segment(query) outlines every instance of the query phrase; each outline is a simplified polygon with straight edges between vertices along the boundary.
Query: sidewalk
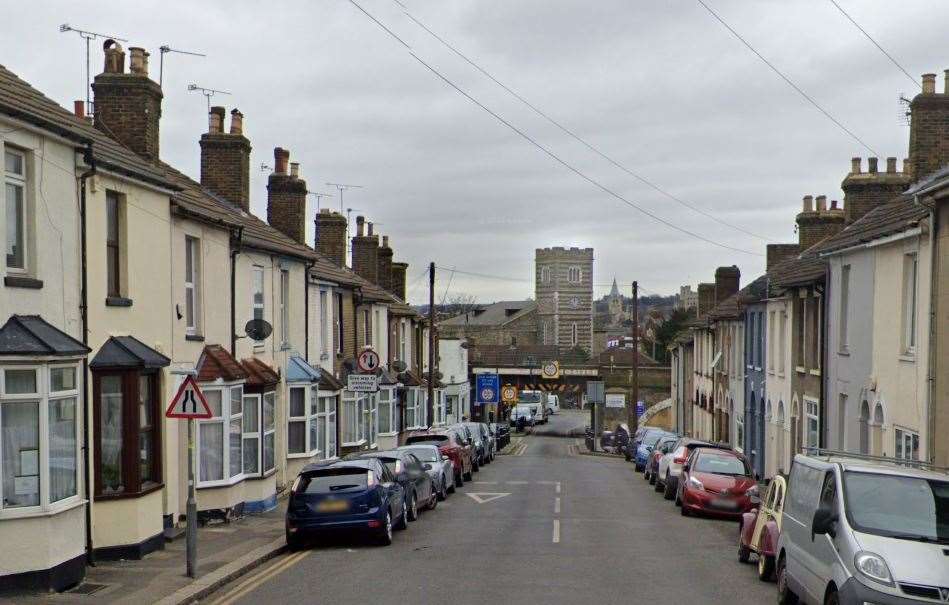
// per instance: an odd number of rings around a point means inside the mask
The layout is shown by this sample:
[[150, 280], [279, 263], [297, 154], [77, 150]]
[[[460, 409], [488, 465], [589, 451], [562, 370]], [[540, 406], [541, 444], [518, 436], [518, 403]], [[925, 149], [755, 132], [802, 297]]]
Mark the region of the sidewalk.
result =
[[45, 603], [121, 603], [174, 605], [193, 602], [225, 583], [249, 571], [265, 561], [283, 552], [285, 545], [284, 527], [285, 499], [280, 499], [276, 509], [264, 514], [248, 516], [228, 523], [212, 523], [198, 530], [198, 576], [194, 581], [185, 576], [185, 555], [186, 541], [183, 535], [172, 542], [166, 542], [164, 550], [155, 552], [140, 560], [99, 562], [95, 567], [88, 567], [85, 581], [73, 590], [62, 593], [24, 594], [0, 598], [0, 603], [34, 604]]

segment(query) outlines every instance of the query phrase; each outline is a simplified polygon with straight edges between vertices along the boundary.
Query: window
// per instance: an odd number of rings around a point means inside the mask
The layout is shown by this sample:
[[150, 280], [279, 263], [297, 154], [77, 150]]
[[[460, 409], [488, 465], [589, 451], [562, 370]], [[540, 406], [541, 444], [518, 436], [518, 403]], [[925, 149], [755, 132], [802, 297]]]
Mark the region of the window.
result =
[[290, 271], [283, 268], [280, 272], [280, 279], [281, 295], [280, 302], [281, 324], [281, 343], [283, 347], [289, 347], [290, 339]]
[[819, 427], [818, 402], [805, 399], [806, 409], [806, 447], [813, 448], [819, 447]]
[[404, 362], [407, 364], [409, 363], [407, 347], [407, 342], [408, 322], [404, 319], [400, 321], [399, 338], [399, 360]]
[[851, 269], [851, 265], [845, 265], [841, 267], [839, 310], [838, 316], [839, 340], [839, 351], [844, 352], [848, 351], [849, 341], [849, 335], [848, 330], [850, 275]]
[[575, 321], [572, 325], [572, 329], [571, 342], [574, 347], [578, 344], [578, 325]]
[[263, 450], [262, 454], [263, 462], [263, 472], [266, 473], [275, 469], [275, 406], [276, 392], [266, 392], [263, 397], [262, 413], [263, 421], [262, 425], [263, 433]]
[[158, 373], [140, 373], [136, 371], [98, 371], [93, 373], [95, 450], [96, 460], [95, 494], [97, 498], [127, 495], [135, 495], [161, 484], [161, 436], [160, 432], [161, 416], [158, 387]]
[[779, 330], [778, 339], [779, 356], [778, 369], [778, 373], [783, 376], [786, 370], [787, 354], [786, 356], [787, 336], [787, 315], [786, 311], [782, 309], [779, 312], [780, 321], [778, 329]]
[[337, 396], [333, 394], [320, 394], [321, 425], [323, 431], [320, 442], [320, 448], [323, 453], [323, 459], [336, 457], [337, 453], [336, 441], [337, 433], [336, 409], [337, 407]]
[[260, 266], [253, 266], [253, 277], [252, 312], [253, 319], [264, 319], [264, 269]]
[[77, 384], [78, 366], [57, 366], [8, 367], [0, 371], [0, 515], [7, 509], [48, 506], [78, 495], [79, 427], [78, 388]]
[[27, 268], [26, 247], [27, 243], [26, 230], [27, 226], [26, 207], [26, 158], [22, 152], [7, 147], [4, 152], [4, 189], [6, 209], [5, 213], [6, 227], [6, 269], [16, 272], [24, 272]]
[[[243, 477], [243, 385], [213, 387], [205, 385], [202, 389], [212, 413], [212, 418], [198, 421], [199, 476], [198, 480], [199, 486], [234, 482]], [[266, 421], [266, 408], [264, 416]]]
[[540, 344], [546, 345], [547, 343], [547, 337], [548, 325], [546, 321], [542, 321], [542, 343]]
[[[288, 428], [288, 454], [292, 457], [301, 456], [310, 456], [320, 454], [326, 458], [328, 442], [327, 427], [329, 408], [332, 407], [332, 412], [335, 418], [335, 404], [333, 396], [319, 393], [318, 386], [294, 386], [290, 388], [290, 396]], [[335, 455], [335, 419], [333, 425], [333, 449]]]
[[895, 428], [895, 458], [900, 459], [919, 461], [919, 437], [918, 433], [908, 430], [900, 428]]
[[335, 303], [335, 329], [336, 353], [341, 354], [343, 350], [344, 332], [344, 323], [342, 319], [343, 313], [343, 298], [341, 293], [334, 293]]
[[369, 309], [364, 309], [362, 314], [363, 316], [363, 346], [370, 346], [372, 342], [371, 338], [372, 336], [372, 332], [370, 320], [370, 313]]
[[398, 430], [397, 417], [397, 408], [394, 388], [381, 388], [378, 394], [378, 435], [385, 435], [395, 434]]
[[106, 191], [106, 254], [107, 296], [112, 297], [120, 297], [122, 285], [121, 281], [121, 252], [122, 218], [122, 204], [118, 193], [111, 191]]
[[288, 422], [288, 454], [305, 454], [309, 452], [307, 445], [308, 431], [308, 424], [311, 419], [308, 401], [309, 388], [302, 386], [289, 388]]
[[364, 443], [366, 438], [365, 434], [364, 417], [364, 413], [366, 409], [366, 395], [363, 393], [356, 393], [345, 390], [343, 392], [343, 407], [345, 422], [343, 429], [343, 439], [344, 445], [356, 445]]
[[447, 413], [447, 399], [443, 390], [440, 389], [435, 391], [435, 401], [436, 405], [433, 405], [434, 425], [439, 426], [444, 425], [447, 421], [446, 415]]
[[373, 328], [372, 326], [373, 333], [377, 341], [374, 346], [377, 352], [379, 352], [381, 357], [384, 349], [383, 342], [383, 337], [384, 331], [382, 325], [381, 311], [378, 309], [374, 309], [373, 312]]
[[193, 335], [199, 333], [200, 302], [199, 296], [200, 264], [201, 253], [200, 240], [194, 237], [185, 236], [185, 307], [186, 333]]
[[408, 388], [405, 393], [406, 397], [405, 414], [406, 412], [406, 429], [413, 429], [422, 428], [425, 426], [424, 419], [426, 413], [424, 399], [424, 392], [422, 388]]
[[248, 475], [258, 475], [260, 471], [260, 455], [261, 451], [260, 444], [260, 420], [261, 394], [245, 394], [243, 398], [243, 474]]
[[571, 266], [568, 271], [568, 281], [575, 283], [579, 283], [581, 280], [581, 270], [579, 266]]
[[328, 315], [329, 309], [327, 308], [328, 300], [328, 294], [326, 290], [320, 290], [319, 295], [319, 313], [320, 347], [323, 358], [327, 358], [329, 349], [329, 335]]
[[903, 328], [902, 345], [903, 353], [910, 354], [915, 353], [916, 341], [917, 317], [917, 282], [918, 260], [916, 252], [904, 255], [903, 270], [903, 309], [902, 318]]
[[549, 283], [551, 275], [550, 268], [549, 266], [545, 266], [540, 268], [541, 280], [542, 283]]

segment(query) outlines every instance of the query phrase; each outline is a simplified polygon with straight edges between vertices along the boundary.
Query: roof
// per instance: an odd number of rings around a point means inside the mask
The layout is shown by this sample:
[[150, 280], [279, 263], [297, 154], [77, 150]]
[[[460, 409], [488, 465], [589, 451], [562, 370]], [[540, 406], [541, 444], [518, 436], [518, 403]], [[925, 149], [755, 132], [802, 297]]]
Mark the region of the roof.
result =
[[144, 344], [132, 336], [112, 336], [100, 348], [98, 352], [90, 362], [89, 367], [93, 369], [102, 368], [125, 368], [156, 369], [168, 366], [170, 362], [169, 358]]
[[486, 306], [478, 310], [469, 312], [441, 321], [441, 326], [500, 326], [525, 316], [535, 310], [537, 306], [536, 302], [531, 300], [522, 300], [520, 301], [501, 301]]
[[825, 280], [827, 266], [827, 261], [821, 258], [816, 251], [818, 244], [799, 255], [775, 266], [768, 274], [771, 288], [784, 288], [807, 285]]
[[745, 306], [764, 300], [767, 296], [768, 282], [768, 276], [766, 274], [759, 277], [733, 295], [726, 299], [711, 310], [708, 314], [710, 321], [732, 319], [738, 319], [741, 315]]
[[912, 196], [902, 196], [893, 201], [876, 207], [834, 236], [824, 241], [817, 246], [817, 251], [821, 256], [863, 244], [917, 227], [921, 221], [929, 215], [929, 209], [914, 202]]
[[66, 357], [87, 355], [91, 350], [81, 342], [53, 326], [37, 315], [12, 315], [0, 329], [0, 356], [12, 355], [49, 356], [59, 356]]
[[318, 382], [322, 376], [322, 372], [318, 369], [313, 367], [299, 355], [293, 355], [288, 358], [286, 373], [286, 383], [313, 382]]
[[93, 155], [98, 165], [108, 170], [134, 177], [143, 181], [166, 188], [174, 188], [161, 171], [129, 149], [97, 129], [89, 122], [77, 116], [46, 96], [0, 64], [0, 112], [46, 130], [81, 145], [92, 144]]
[[234, 382], [246, 379], [248, 375], [242, 365], [221, 345], [206, 345], [197, 363], [197, 375], [196, 380], [201, 383], [213, 382], [219, 379], [228, 382]]
[[253, 387], [262, 387], [274, 385], [280, 382], [280, 377], [275, 370], [261, 360], [255, 357], [243, 359], [240, 363], [247, 375], [246, 386]]

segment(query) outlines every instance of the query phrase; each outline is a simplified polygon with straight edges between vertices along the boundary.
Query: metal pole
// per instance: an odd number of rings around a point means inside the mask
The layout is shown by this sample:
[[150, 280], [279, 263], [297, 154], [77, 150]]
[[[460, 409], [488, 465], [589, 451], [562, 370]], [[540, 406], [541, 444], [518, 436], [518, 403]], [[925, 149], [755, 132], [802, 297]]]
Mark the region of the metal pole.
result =
[[632, 336], [633, 340], [632, 375], [632, 400], [628, 409], [628, 414], [631, 409], [631, 418], [627, 421], [634, 435], [638, 428], [638, 415], [637, 411], [639, 392], [638, 369], [639, 371], [639, 323], [638, 300], [638, 282], [634, 281], [632, 285], [633, 299], [633, 332]]
[[86, 41], [86, 57], [87, 61], [86, 70], [86, 114], [91, 115], [90, 92], [90, 42], [91, 38], [87, 36], [84, 36]]
[[195, 419], [188, 419], [188, 491], [187, 508], [186, 557], [187, 577], [196, 578], [197, 546], [197, 511], [195, 493], [194, 460], [194, 444], [195, 440], [194, 429]]
[[429, 297], [429, 324], [428, 347], [428, 399], [426, 413], [430, 424], [433, 417], [434, 379], [434, 366], [435, 318], [434, 303], [435, 281], [435, 263], [430, 261], [429, 270], [429, 284], [430, 288]]

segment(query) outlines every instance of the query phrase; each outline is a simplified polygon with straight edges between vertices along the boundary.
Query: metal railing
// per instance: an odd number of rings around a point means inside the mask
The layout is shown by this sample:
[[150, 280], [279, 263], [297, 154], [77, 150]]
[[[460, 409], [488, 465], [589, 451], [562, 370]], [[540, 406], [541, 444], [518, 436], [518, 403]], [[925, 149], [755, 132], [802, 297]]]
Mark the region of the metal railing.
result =
[[814, 456], [847, 458], [871, 462], [888, 464], [938, 472], [949, 474], [949, 468], [939, 466], [929, 462], [907, 459], [858, 453], [814, 447], [803, 447], [801, 453]]

